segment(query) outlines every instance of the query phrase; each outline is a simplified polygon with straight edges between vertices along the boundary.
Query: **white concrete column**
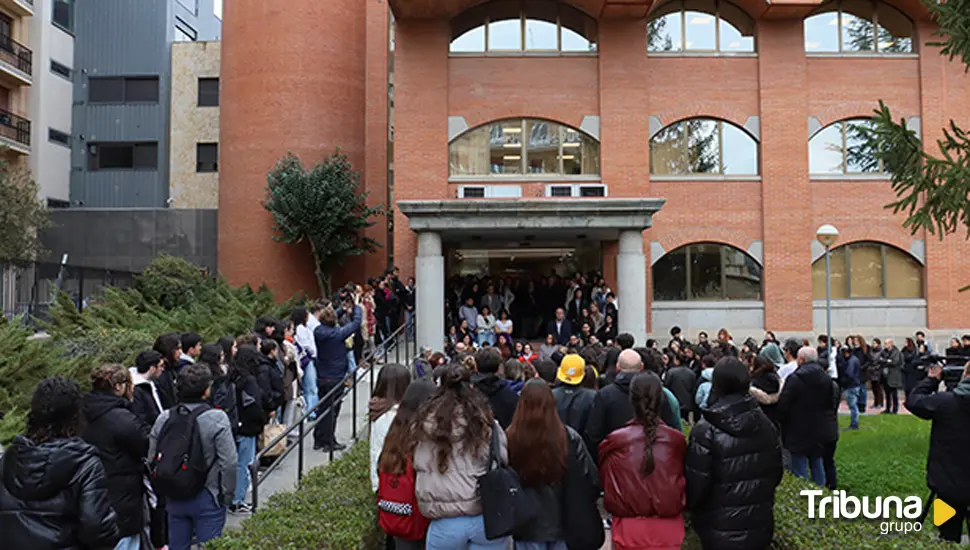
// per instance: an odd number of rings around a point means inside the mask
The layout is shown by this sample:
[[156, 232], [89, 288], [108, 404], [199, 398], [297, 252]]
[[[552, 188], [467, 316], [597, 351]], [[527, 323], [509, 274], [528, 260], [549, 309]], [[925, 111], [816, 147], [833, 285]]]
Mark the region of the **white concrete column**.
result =
[[623, 333], [630, 333], [635, 337], [637, 346], [645, 345], [647, 332], [646, 289], [647, 285], [646, 262], [643, 247], [642, 231], [628, 230], [620, 232], [617, 260], [617, 299], [619, 303], [618, 314], [618, 332]]
[[435, 232], [419, 232], [418, 237], [418, 247], [415, 272], [416, 282], [416, 301], [415, 305], [417, 341], [419, 347], [429, 347], [435, 350], [442, 350], [445, 337], [444, 308], [445, 296], [445, 272], [441, 238], [440, 234]]

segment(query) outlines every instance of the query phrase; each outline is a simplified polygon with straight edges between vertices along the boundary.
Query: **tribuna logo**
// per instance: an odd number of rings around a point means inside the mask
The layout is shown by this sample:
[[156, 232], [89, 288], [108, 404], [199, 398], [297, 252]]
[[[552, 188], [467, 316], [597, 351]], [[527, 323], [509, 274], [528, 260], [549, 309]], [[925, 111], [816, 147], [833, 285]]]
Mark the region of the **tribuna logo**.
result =
[[[918, 496], [860, 497], [848, 496], [845, 491], [834, 491], [829, 497], [821, 490], [803, 490], [798, 494], [808, 497], [808, 515], [810, 519], [842, 518], [852, 520], [860, 518], [884, 520], [880, 523], [880, 533], [898, 532], [907, 533], [913, 531], [920, 531], [922, 527], [920, 520], [923, 510], [923, 500]], [[887, 521], [895, 519], [901, 521]]]

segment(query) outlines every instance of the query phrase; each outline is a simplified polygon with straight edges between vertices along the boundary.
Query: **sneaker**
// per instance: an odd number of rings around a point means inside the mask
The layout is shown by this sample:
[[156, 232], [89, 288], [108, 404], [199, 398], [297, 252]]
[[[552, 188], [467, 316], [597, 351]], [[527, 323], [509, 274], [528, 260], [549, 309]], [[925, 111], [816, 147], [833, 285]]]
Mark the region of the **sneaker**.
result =
[[251, 506], [246, 503], [242, 503], [238, 504], [232, 504], [229, 508], [229, 512], [235, 515], [248, 515], [252, 514], [252, 510]]

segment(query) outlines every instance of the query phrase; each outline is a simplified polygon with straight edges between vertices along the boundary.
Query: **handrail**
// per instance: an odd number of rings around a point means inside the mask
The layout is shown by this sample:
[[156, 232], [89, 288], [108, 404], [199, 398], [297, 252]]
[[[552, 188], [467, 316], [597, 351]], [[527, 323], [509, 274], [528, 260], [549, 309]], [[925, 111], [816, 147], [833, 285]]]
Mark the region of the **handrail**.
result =
[[[410, 364], [417, 354], [416, 339], [410, 333], [406, 324], [402, 323], [400, 327], [390, 334], [381, 345], [371, 350], [361, 358], [361, 363], [368, 363], [368, 368], [366, 373], [359, 368], [353, 373], [348, 373], [341, 384], [336, 386], [319, 398], [316, 405], [303, 413], [301, 417], [288, 426], [256, 454], [250, 467], [252, 494], [252, 510], [256, 510], [258, 506], [259, 485], [276, 470], [291, 453], [298, 450], [297, 483], [301, 485], [304, 472], [304, 464], [306, 429], [312, 430], [323, 418], [333, 413], [336, 408], [342, 405], [348, 394], [352, 395], [353, 402], [352, 427], [353, 437], [356, 443], [357, 437], [357, 387], [365, 378], [369, 380], [369, 390], [373, 391], [375, 382], [374, 373], [376, 366], [374, 362], [378, 348], [383, 348], [385, 363], [391, 363], [389, 354], [394, 353], [394, 363], [402, 363], [402, 351], [405, 364]], [[288, 445], [286, 450], [274, 459], [260, 476], [259, 467], [262, 458], [279, 443], [290, 436], [294, 431], [298, 432], [298, 440], [296, 445]], [[335, 452], [332, 447], [329, 451], [329, 462], [333, 461]], [[322, 406], [329, 401], [330, 405], [321, 410]], [[340, 418], [333, 418], [335, 427]], [[315, 414], [316, 420], [308, 420]], [[350, 380], [354, 381], [348, 386]]]
[[31, 144], [30, 136], [31, 130], [31, 121], [0, 107], [0, 136], [8, 138], [27, 146]]
[[0, 34], [0, 60], [5, 61], [28, 75], [32, 75], [32, 51], [22, 44], [18, 42], [8, 35]]

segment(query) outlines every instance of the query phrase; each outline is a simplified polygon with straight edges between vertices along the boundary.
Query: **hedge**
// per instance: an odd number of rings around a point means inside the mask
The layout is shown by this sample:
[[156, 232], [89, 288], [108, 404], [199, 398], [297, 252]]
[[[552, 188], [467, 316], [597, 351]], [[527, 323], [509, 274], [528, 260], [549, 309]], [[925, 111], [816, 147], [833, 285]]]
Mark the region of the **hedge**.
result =
[[371, 550], [383, 550], [384, 536], [377, 524], [377, 510], [369, 479], [369, 449], [367, 441], [362, 441], [330, 465], [312, 469], [304, 478], [299, 491], [274, 494], [254, 515], [243, 522], [241, 530], [231, 532], [206, 546], [211, 550], [306, 550], [312, 549]]

